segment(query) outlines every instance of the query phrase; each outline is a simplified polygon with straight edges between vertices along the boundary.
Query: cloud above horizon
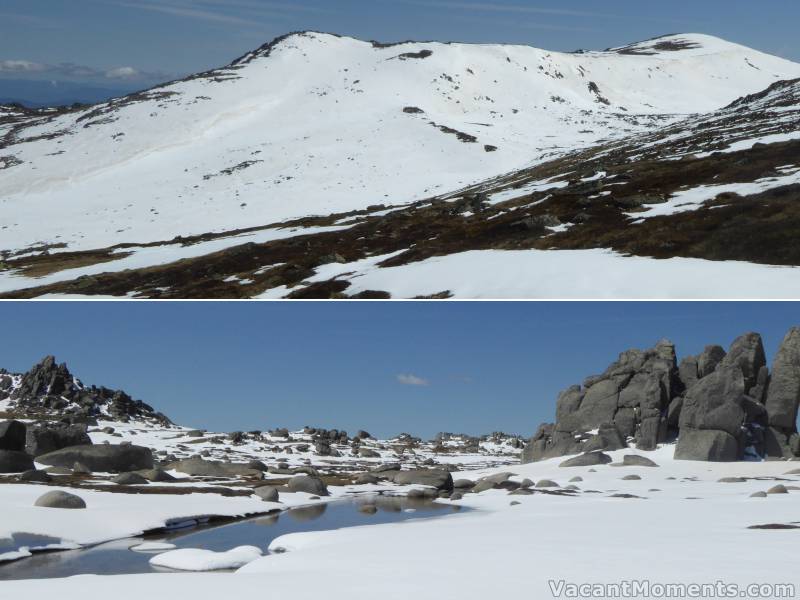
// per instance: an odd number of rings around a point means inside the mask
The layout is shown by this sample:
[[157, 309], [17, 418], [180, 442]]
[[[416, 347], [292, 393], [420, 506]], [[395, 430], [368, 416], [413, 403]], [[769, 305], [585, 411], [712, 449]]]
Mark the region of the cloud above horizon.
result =
[[96, 81], [112, 80], [117, 81], [125, 80], [130, 81], [158, 82], [165, 81], [175, 78], [173, 74], [161, 72], [145, 72], [130, 66], [122, 66], [109, 69], [103, 69], [67, 62], [55, 64], [48, 64], [34, 61], [19, 59], [0, 59], [0, 75], [37, 76], [53, 79], [74, 79]]
[[398, 382], [404, 385], [419, 386], [428, 386], [430, 382], [426, 379], [412, 374], [398, 374], [396, 378]]

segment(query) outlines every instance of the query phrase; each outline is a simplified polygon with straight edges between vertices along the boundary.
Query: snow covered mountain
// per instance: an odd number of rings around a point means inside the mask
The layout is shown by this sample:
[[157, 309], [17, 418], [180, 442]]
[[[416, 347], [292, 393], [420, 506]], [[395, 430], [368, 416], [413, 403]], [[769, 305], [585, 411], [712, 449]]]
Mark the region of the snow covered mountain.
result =
[[[643, 148], [642, 155], [626, 157], [642, 165], [648, 148], [662, 149], [701, 130], [719, 146], [751, 133], [749, 112], [765, 114], [764, 102], [776, 104], [767, 111], [785, 122], [779, 133], [791, 137], [767, 138], [762, 143], [787, 141], [797, 132], [796, 87], [770, 88], [791, 100], [779, 106], [773, 95], [730, 103], [780, 82], [800, 77], [800, 65], [703, 34], [672, 35], [601, 52], [559, 53], [522, 46], [409, 43], [390, 45], [308, 32], [281, 37], [222, 68], [93, 107], [28, 111], [6, 106], [0, 114], [0, 247], [6, 270], [0, 272], [0, 291], [13, 295], [90, 294], [184, 297], [319, 295], [360, 294], [490, 296], [584, 295], [582, 290], [563, 285], [518, 287], [528, 270], [541, 270], [542, 253], [525, 256], [511, 283], [478, 279], [473, 288], [458, 288], [465, 267], [457, 252], [539, 248], [617, 249], [613, 242], [546, 244], [528, 234], [511, 242], [495, 230], [508, 211], [485, 212], [482, 199], [473, 196], [503, 189], [507, 194], [492, 196], [491, 207], [516, 198], [514, 189], [530, 193], [567, 186], [571, 179], [596, 188], [604, 169], [577, 168], [582, 149], [607, 158], [631, 148]], [[406, 252], [406, 263], [446, 254], [453, 263], [437, 269], [424, 286], [406, 286], [419, 275], [385, 269], [398, 252]], [[430, 238], [450, 235], [465, 240], [464, 219], [478, 230], [465, 233], [477, 244], [442, 244], [428, 252], [411, 251]], [[570, 215], [548, 213], [549, 233], [573, 236], [579, 210]], [[493, 265], [480, 271], [495, 272], [516, 260], [511, 254], [479, 256]], [[373, 285], [341, 282], [342, 273], [364, 274], [381, 271]], [[543, 254], [556, 270], [567, 270], [559, 253]], [[623, 218], [626, 233], [641, 227], [639, 216]], [[373, 243], [387, 231], [397, 244]], [[800, 264], [795, 261], [743, 259], [757, 262]], [[710, 113], [720, 129], [701, 120]], [[542, 217], [527, 211], [522, 220]], [[718, 257], [679, 252], [679, 256]], [[437, 205], [449, 199], [447, 211]]]

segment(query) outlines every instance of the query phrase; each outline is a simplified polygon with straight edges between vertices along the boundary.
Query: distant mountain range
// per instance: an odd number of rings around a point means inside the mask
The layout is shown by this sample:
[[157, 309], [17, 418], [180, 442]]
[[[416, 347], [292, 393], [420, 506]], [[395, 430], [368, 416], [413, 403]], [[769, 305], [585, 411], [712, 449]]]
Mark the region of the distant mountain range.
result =
[[732, 294], [793, 294], [800, 289], [798, 276], [759, 265], [800, 265], [798, 204], [800, 127], [799, 64], [702, 34], [671, 35], [599, 52], [558, 53], [525, 46], [419, 43], [385, 44], [305, 31], [279, 38], [221, 68], [86, 108], [32, 111], [0, 106], [0, 185], [3, 189], [0, 294], [29, 297], [51, 294], [157, 297], [498, 297], [728, 297]]
[[41, 108], [57, 106], [69, 106], [73, 104], [95, 104], [136, 91], [136, 86], [119, 86], [105, 87], [88, 84], [64, 81], [42, 81], [22, 79], [12, 79], [0, 78], [0, 104], [12, 104], [17, 103], [29, 108]]

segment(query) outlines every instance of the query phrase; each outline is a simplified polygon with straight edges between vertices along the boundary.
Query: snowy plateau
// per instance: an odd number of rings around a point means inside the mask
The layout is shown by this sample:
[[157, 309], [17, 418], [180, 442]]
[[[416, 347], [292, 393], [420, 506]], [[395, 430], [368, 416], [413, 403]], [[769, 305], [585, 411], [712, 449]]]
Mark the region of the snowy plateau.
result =
[[707, 35], [672, 35], [602, 51], [554, 52], [523, 46], [419, 42], [384, 44], [313, 32], [285, 35], [221, 68], [96, 105], [32, 110], [17, 106], [0, 106], [0, 297], [246, 298], [712, 298], [797, 297], [800, 292], [800, 247], [795, 243], [800, 223], [800, 65]]
[[[428, 442], [406, 433], [382, 441], [367, 433], [315, 428], [222, 433], [184, 428], [122, 391], [84, 384], [50, 356], [24, 373], [0, 373], [0, 553], [0, 597], [81, 600], [163, 598], [275, 597], [305, 599], [342, 594], [349, 598], [404, 598], [587, 597], [568, 593], [572, 586], [652, 584], [653, 595], [641, 591], [620, 597], [641, 598], [663, 597], [658, 586], [703, 586], [707, 597], [726, 597], [731, 589], [748, 591], [737, 597], [777, 597], [800, 584], [796, 567], [797, 499], [800, 488], [800, 439], [796, 426], [800, 386], [800, 327], [788, 331], [768, 367], [760, 334], [741, 334], [728, 349], [709, 344], [700, 355], [678, 357], [674, 344], [664, 339], [648, 350], [625, 350], [605, 371], [563, 391], [556, 402], [556, 424], [543, 424], [530, 440], [499, 432], [478, 437], [443, 432]], [[279, 514], [339, 507], [350, 502], [369, 520], [388, 510], [411, 516], [404, 521], [322, 528], [300, 524], [265, 543], [227, 538], [225, 548], [179, 547], [174, 533], [225, 519], [262, 519], [263, 538]], [[43, 572], [64, 553], [90, 553], [116, 540], [114, 560], [97, 563], [97, 570], [66, 577], [13, 577], [14, 567], [45, 557]], [[124, 562], [142, 559], [151, 565], [143, 572], [118, 571]], [[427, 502], [445, 511], [436, 516], [413, 516]]]

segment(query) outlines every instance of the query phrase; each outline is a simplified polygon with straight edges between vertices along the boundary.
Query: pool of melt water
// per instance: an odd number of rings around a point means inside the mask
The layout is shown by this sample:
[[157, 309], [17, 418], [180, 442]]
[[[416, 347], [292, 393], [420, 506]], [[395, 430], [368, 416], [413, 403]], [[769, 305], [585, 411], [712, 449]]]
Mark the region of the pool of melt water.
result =
[[[158, 552], [135, 551], [130, 548], [146, 542], [166, 542], [180, 548], [199, 548], [217, 551], [226, 551], [237, 546], [250, 545], [259, 547], [266, 555], [269, 544], [276, 538], [289, 533], [328, 530], [372, 524], [391, 523], [448, 514], [461, 507], [402, 497], [377, 496], [314, 505], [221, 525], [203, 525], [173, 532], [122, 539], [83, 549], [37, 553], [28, 558], [0, 564], [0, 580], [54, 578], [85, 574], [109, 575], [160, 572], [176, 572], [151, 566], [148, 560]], [[361, 510], [364, 504], [373, 504], [378, 510], [373, 513]], [[26, 539], [18, 534], [14, 541]]]

